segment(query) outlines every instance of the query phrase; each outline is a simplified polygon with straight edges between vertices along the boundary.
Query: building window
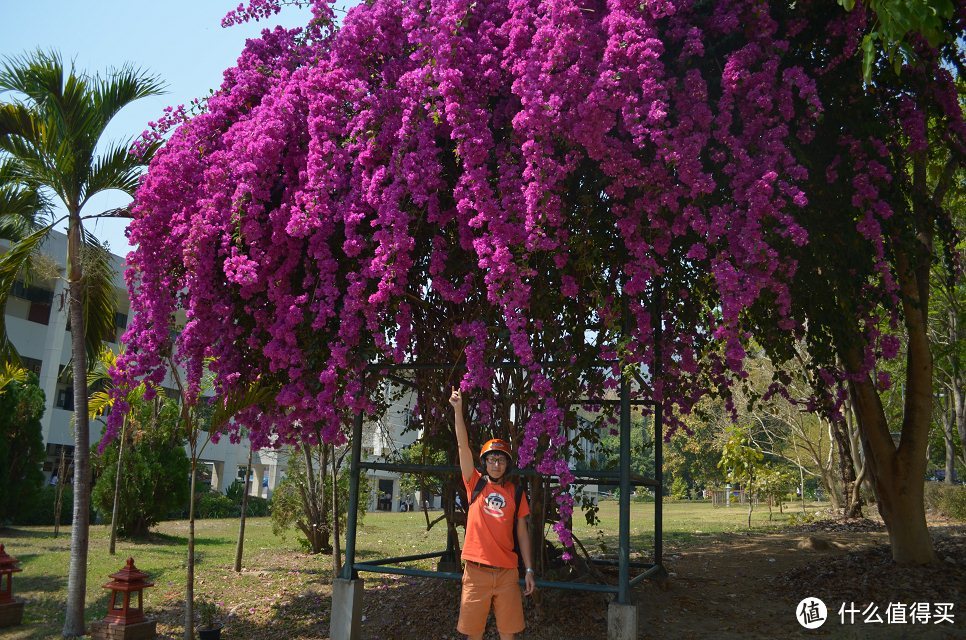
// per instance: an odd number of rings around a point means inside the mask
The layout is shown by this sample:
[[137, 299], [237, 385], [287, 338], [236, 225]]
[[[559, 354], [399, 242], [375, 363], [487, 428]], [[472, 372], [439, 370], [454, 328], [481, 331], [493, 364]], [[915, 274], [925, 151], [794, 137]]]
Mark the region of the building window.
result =
[[52, 444], [46, 444], [46, 458], [43, 467], [44, 472], [51, 474], [60, 469], [61, 463], [61, 456], [63, 456], [64, 462], [64, 467], [68, 474], [67, 477], [69, 482], [72, 471], [74, 447], [72, 445]]
[[42, 365], [42, 361], [37, 359], [30, 358], [21, 356], [21, 363], [23, 368], [35, 374], [39, 377], [40, 375]]
[[56, 407], [69, 411], [74, 411], [74, 396], [72, 387], [63, 387], [58, 389], [56, 403]]
[[46, 325], [49, 324], [50, 313], [53, 300], [53, 291], [41, 287], [31, 286], [27, 286], [22, 282], [15, 282], [10, 294], [30, 303], [27, 319], [32, 322]]
[[45, 325], [49, 324], [51, 305], [50, 303], [32, 302], [30, 304], [27, 320], [29, 321]]
[[119, 344], [126, 328], [128, 320], [128, 316], [129, 315], [117, 312], [115, 315], [115, 337], [114, 342]]

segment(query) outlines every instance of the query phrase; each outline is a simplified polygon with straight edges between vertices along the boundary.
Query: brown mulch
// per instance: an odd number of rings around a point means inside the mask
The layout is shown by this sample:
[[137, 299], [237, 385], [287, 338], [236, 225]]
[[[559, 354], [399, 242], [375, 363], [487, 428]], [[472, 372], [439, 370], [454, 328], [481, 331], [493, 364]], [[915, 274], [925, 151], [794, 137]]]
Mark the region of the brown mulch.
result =
[[[773, 533], [735, 534], [699, 547], [676, 549], [666, 555], [666, 565], [672, 577], [664, 584], [644, 583], [633, 594], [640, 605], [638, 638], [650, 640], [721, 640], [824, 637], [839, 638], [966, 638], [966, 525], [945, 525], [931, 528], [939, 561], [934, 567], [900, 568], [893, 564], [882, 524], [865, 519], [852, 521], [824, 521]], [[367, 579], [362, 638], [369, 640], [389, 638], [421, 640], [454, 640], [463, 638], [455, 632], [459, 595], [458, 583], [417, 578], [371, 577]], [[527, 629], [519, 640], [605, 640], [609, 595], [544, 589], [536, 599], [527, 598]], [[909, 627], [862, 624], [844, 626], [839, 622], [838, 607], [847, 601], [862, 605], [876, 602], [883, 613], [889, 602], [954, 602], [955, 624]], [[798, 625], [793, 611], [804, 597], [820, 597], [827, 603], [829, 620], [820, 630], [808, 631]], [[500, 638], [491, 617], [485, 640]], [[811, 545], [817, 539], [828, 541], [828, 545]]]
[[[934, 548], [937, 560], [935, 564], [917, 567], [898, 566], [893, 562], [889, 545], [879, 544], [786, 571], [772, 578], [772, 583], [779, 589], [795, 589], [821, 598], [826, 602], [852, 602], [887, 604], [891, 602], [911, 603], [918, 602], [953, 602], [958, 610], [966, 603], [966, 529], [949, 527], [933, 531]], [[966, 611], [960, 611], [961, 615], [966, 616]]]

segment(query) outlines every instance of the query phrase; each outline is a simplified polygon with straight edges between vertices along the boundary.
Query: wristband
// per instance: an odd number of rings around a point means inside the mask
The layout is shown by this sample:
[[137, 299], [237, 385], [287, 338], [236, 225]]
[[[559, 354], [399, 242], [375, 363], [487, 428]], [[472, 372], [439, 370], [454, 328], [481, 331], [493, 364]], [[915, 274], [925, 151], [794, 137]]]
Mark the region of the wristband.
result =
[[526, 571], [526, 573], [530, 574], [534, 574], [535, 572], [533, 568], [527, 568]]

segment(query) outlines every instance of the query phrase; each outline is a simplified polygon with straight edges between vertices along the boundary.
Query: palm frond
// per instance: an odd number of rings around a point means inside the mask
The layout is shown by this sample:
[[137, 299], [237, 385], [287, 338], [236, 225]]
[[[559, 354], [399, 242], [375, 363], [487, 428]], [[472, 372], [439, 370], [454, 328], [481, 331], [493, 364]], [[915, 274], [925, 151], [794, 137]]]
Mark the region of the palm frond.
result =
[[104, 128], [118, 112], [132, 102], [147, 97], [165, 94], [165, 83], [157, 76], [153, 75], [129, 65], [125, 65], [120, 68], [109, 71], [106, 78], [97, 78], [92, 88], [93, 105], [95, 110], [103, 120], [102, 125]]
[[130, 144], [115, 143], [111, 148], [97, 156], [92, 163], [81, 197], [81, 206], [90, 198], [101, 191], [112, 190], [120, 190], [133, 197], [138, 186], [143, 165], [141, 161], [129, 152]]
[[7, 361], [0, 369], [0, 395], [3, 395], [5, 387], [12, 382], [16, 382], [22, 384], [26, 382], [28, 374], [27, 370], [17, 365]]
[[244, 389], [231, 393], [216, 403], [210, 422], [209, 433], [220, 432], [236, 414], [245, 409], [255, 406], [268, 406], [274, 399], [278, 391], [277, 386], [257, 381]]
[[22, 94], [38, 105], [42, 105], [52, 98], [61, 97], [63, 92], [64, 65], [60, 53], [38, 49], [18, 56], [6, 57], [0, 67], [0, 91], [9, 91]]
[[96, 391], [89, 396], [88, 403], [88, 414], [90, 419], [95, 419], [103, 415], [113, 407], [114, 401], [113, 397], [107, 391]]
[[0, 104], [0, 150], [7, 153], [17, 161], [11, 168], [11, 175], [21, 182], [36, 188], [42, 185], [47, 186], [66, 202], [67, 194], [65, 187], [69, 182], [67, 178], [75, 165], [70, 158], [70, 147], [56, 137], [56, 127], [49, 126], [47, 114], [32, 111], [28, 106], [17, 103]]
[[114, 342], [116, 338], [115, 316], [117, 309], [114, 281], [116, 274], [112, 264], [112, 257], [106, 246], [88, 232], [84, 231], [85, 236], [81, 251], [82, 269], [84, 286], [83, 307], [86, 350], [89, 370], [95, 366], [105, 342]]
[[[49, 225], [39, 229], [22, 240], [12, 245], [8, 251], [0, 256], [0, 310], [5, 309], [8, 298], [18, 277], [26, 270], [32, 257], [39, 249], [54, 225]], [[6, 330], [5, 319], [5, 313], [0, 313], [0, 361], [19, 363], [19, 355], [10, 340]]]
[[112, 382], [110, 374], [110, 370], [116, 365], [119, 354], [117, 354], [106, 345], [102, 344], [95, 363], [93, 367], [88, 371], [87, 377], [88, 387], [93, 388], [99, 385], [104, 386], [110, 386]]
[[20, 179], [14, 161], [4, 158], [0, 163], [0, 239], [16, 242], [24, 239], [39, 228], [38, 220], [49, 211], [49, 203], [41, 190], [25, 184]]

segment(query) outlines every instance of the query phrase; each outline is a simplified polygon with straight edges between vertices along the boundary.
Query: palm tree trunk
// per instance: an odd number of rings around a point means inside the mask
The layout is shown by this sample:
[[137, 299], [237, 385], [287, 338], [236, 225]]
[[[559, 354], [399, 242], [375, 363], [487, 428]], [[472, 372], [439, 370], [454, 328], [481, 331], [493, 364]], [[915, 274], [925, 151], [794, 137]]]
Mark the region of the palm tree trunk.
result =
[[117, 523], [119, 511], [119, 495], [121, 483], [122, 467], [123, 456], [125, 441], [125, 432], [127, 421], [125, 418], [122, 427], [120, 437], [113, 503], [111, 529], [109, 552], [112, 556], [116, 554], [116, 543]]
[[245, 477], [243, 499], [242, 497], [240, 520], [239, 535], [236, 550], [234, 569], [235, 572], [241, 572], [241, 566], [244, 544], [244, 539], [247, 511], [247, 507], [250, 488], [250, 478], [253, 453], [253, 449], [250, 447]]
[[85, 328], [83, 302], [85, 296], [81, 257], [81, 222], [76, 212], [71, 212], [68, 235], [69, 288], [69, 312], [71, 323], [71, 334], [73, 369], [74, 415], [74, 460], [73, 515], [65, 619], [62, 635], [68, 638], [79, 637], [85, 635], [85, 623], [84, 619], [89, 538], [90, 486], [88, 399], [86, 363]]

